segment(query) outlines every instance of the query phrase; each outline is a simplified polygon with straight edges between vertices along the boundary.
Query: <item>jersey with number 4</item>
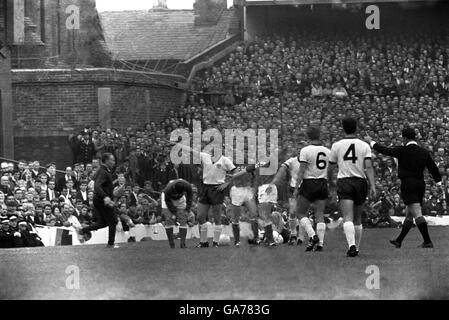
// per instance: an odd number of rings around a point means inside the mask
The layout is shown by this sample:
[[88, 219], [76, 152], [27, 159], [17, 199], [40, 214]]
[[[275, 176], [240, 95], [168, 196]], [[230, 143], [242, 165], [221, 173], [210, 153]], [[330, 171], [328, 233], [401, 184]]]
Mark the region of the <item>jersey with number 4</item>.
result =
[[355, 177], [365, 179], [367, 178], [365, 171], [365, 167], [364, 163], [366, 159], [371, 159], [372, 155], [370, 146], [365, 142], [359, 139], [354, 138], [352, 139], [344, 139], [336, 143], [332, 146], [330, 158], [330, 163], [338, 164], [339, 170], [338, 175], [338, 179], [349, 178], [353, 178]]
[[299, 158], [300, 162], [307, 164], [307, 167], [303, 179], [327, 179], [328, 175], [327, 170], [329, 162], [329, 158], [331, 151], [327, 148], [323, 146], [315, 145], [311, 145], [302, 149]]

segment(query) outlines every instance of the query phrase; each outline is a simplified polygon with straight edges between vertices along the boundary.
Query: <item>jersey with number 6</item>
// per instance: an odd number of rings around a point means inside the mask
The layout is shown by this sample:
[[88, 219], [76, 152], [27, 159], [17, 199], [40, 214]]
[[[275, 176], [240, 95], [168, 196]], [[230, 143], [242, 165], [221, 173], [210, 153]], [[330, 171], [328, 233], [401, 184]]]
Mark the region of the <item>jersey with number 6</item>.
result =
[[329, 158], [331, 151], [327, 148], [323, 146], [315, 145], [311, 145], [302, 149], [299, 158], [300, 162], [307, 164], [307, 167], [303, 179], [328, 179], [327, 171], [329, 162]]
[[372, 153], [370, 146], [365, 142], [359, 139], [354, 138], [352, 139], [344, 139], [336, 143], [332, 146], [330, 158], [330, 163], [337, 164], [339, 168], [338, 179], [359, 177], [358, 178], [367, 179], [364, 163], [366, 159], [371, 159]]

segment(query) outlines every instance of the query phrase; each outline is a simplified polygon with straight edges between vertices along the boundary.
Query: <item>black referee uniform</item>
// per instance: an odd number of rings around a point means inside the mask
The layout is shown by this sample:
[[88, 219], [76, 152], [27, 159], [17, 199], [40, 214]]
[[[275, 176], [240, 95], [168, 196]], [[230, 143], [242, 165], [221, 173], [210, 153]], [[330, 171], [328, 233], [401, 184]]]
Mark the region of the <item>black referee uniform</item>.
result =
[[[442, 178], [438, 168], [433, 159], [429, 151], [421, 147], [414, 141], [409, 141], [406, 146], [388, 148], [373, 142], [373, 149], [382, 154], [394, 157], [398, 159], [398, 176], [401, 181], [401, 196], [406, 206], [414, 204], [418, 204], [422, 205], [425, 189], [424, 172], [427, 167], [434, 180], [438, 183], [442, 181]], [[413, 217], [408, 213], [402, 229], [401, 235], [395, 240], [391, 242], [397, 247], [401, 247], [402, 242], [409, 231], [413, 226]], [[416, 219], [416, 223], [424, 239], [424, 245], [431, 246], [431, 242], [427, 227], [427, 223], [424, 217], [420, 217]], [[414, 132], [409, 129], [408, 134], [414, 137]]]
[[118, 220], [113, 208], [109, 207], [104, 204], [104, 199], [108, 197], [113, 200], [113, 179], [111, 171], [104, 165], [101, 165], [96, 175], [95, 182], [93, 202], [94, 206], [93, 215], [94, 213], [94, 224], [82, 229], [81, 234], [104, 228], [109, 227], [109, 232], [108, 245], [113, 246], [115, 242], [116, 227], [118, 222]]
[[373, 149], [382, 154], [394, 157], [398, 159], [398, 176], [401, 180], [401, 192], [403, 200], [406, 205], [409, 205], [418, 203], [422, 205], [422, 201], [424, 196], [425, 191], [424, 170], [427, 168], [435, 181], [440, 183], [442, 179], [438, 168], [431, 156], [430, 152], [422, 147], [418, 146], [416, 142], [411, 142], [405, 146], [389, 148], [379, 145], [378, 143], [374, 144]]

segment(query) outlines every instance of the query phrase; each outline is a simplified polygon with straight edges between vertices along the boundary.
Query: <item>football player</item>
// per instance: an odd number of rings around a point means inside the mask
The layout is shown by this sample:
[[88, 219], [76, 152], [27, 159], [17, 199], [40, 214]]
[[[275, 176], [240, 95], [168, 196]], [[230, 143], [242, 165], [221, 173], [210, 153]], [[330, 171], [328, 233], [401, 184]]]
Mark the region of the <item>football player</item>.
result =
[[175, 249], [174, 234], [174, 227], [176, 222], [178, 222], [180, 226], [180, 233], [181, 242], [180, 247], [184, 249], [186, 246], [186, 239], [189, 219], [191, 215], [191, 211], [193, 195], [193, 190], [190, 183], [182, 179], [170, 181], [161, 194], [161, 203], [162, 213], [165, 218], [165, 228], [170, 247]]
[[[222, 232], [221, 217], [223, 209], [223, 204], [226, 190], [234, 178], [236, 178], [245, 173], [236, 173], [236, 167], [228, 157], [222, 156], [214, 163], [212, 155], [204, 152], [199, 152], [185, 145], [177, 144], [183, 150], [200, 156], [203, 172], [203, 183], [197, 208], [198, 212], [198, 220], [200, 228], [200, 242], [197, 248], [205, 248], [209, 246], [207, 235], [207, 219], [209, 215], [209, 211], [211, 211], [214, 219], [215, 226], [213, 242], [213, 247], [218, 247], [220, 236]], [[226, 174], [232, 174], [230, 181], [226, 182]]]
[[329, 163], [333, 165], [338, 165], [339, 170], [337, 180], [337, 192], [339, 200], [340, 208], [344, 218], [344, 231], [349, 248], [347, 255], [349, 257], [356, 257], [359, 253], [363, 229], [362, 224], [362, 213], [368, 194], [368, 188], [372, 197], [376, 197], [376, 192], [374, 176], [374, 170], [372, 164], [372, 156], [371, 147], [365, 142], [356, 137], [357, 127], [357, 123], [355, 119], [351, 118], [346, 118], [341, 121], [345, 134], [345, 138], [336, 143], [332, 147]]
[[257, 218], [258, 215], [257, 210], [257, 206], [254, 195], [255, 180], [256, 170], [254, 166], [250, 166], [243, 170], [247, 171], [239, 177], [234, 179], [232, 188], [230, 189], [231, 209], [231, 215], [232, 227], [234, 238], [234, 245], [239, 248], [240, 244], [240, 218], [243, 207], [247, 209], [249, 213], [251, 228], [255, 238], [249, 243], [251, 244], [260, 245], [259, 234], [259, 228]]
[[[328, 189], [328, 173], [330, 150], [321, 145], [319, 128], [312, 126], [307, 129], [307, 134], [310, 141], [310, 145], [302, 149], [299, 157], [300, 167], [296, 181], [297, 187], [295, 194], [297, 196], [296, 217], [300, 222], [300, 224], [305, 230], [309, 238], [309, 243], [306, 250], [309, 252], [315, 250], [322, 252], [326, 227], [324, 219], [324, 211], [327, 199], [329, 194]], [[313, 203], [315, 209], [315, 214], [317, 226], [317, 236], [314, 230], [311, 222], [307, 215], [308, 210]]]
[[281, 165], [280, 169], [273, 179], [265, 189], [264, 192], [271, 195], [271, 192], [276, 192], [276, 199], [277, 197], [277, 186], [288, 176], [290, 176], [289, 187], [288, 185], [289, 211], [289, 218], [290, 216], [289, 224], [291, 233], [289, 243], [289, 245], [302, 244], [304, 240], [303, 229], [300, 224], [297, 230], [298, 225], [298, 221], [296, 218], [296, 206], [297, 204], [295, 194], [295, 189], [297, 186], [297, 179], [299, 172], [300, 164], [299, 157], [294, 157], [289, 159]]

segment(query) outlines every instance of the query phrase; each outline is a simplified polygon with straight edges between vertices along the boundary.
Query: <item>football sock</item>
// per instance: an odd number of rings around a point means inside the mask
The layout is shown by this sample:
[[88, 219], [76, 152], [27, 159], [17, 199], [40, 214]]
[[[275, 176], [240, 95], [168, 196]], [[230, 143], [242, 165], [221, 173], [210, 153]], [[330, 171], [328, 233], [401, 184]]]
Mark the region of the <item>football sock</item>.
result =
[[205, 243], [208, 242], [208, 233], [207, 224], [204, 224], [200, 225], [200, 241], [201, 243]]
[[221, 233], [222, 233], [222, 226], [220, 225], [215, 225], [214, 235], [214, 239], [213, 241], [217, 243], [219, 242]]
[[188, 230], [187, 227], [180, 227], [179, 232], [180, 232], [181, 244], [184, 245], [186, 244], [187, 230]]
[[355, 231], [355, 241], [357, 249], [358, 250], [360, 250], [360, 246], [362, 237], [363, 229], [363, 225], [356, 225], [355, 227], [354, 225]]
[[413, 219], [406, 218], [402, 226], [401, 232], [399, 236], [396, 240], [398, 243], [402, 243], [405, 238], [413, 226]]
[[253, 232], [254, 235], [254, 239], [258, 239], [259, 237], [259, 230], [258, 221], [256, 220], [251, 220], [251, 228]]
[[169, 227], [165, 229], [166, 231], [167, 236], [170, 246], [174, 246], [175, 245], [174, 240], [174, 231], [173, 227]]
[[270, 224], [265, 227], [265, 236], [269, 244], [274, 243], [275, 241], [273, 235], [273, 229], [272, 224]]
[[305, 217], [301, 219], [300, 223], [301, 227], [305, 230], [309, 238], [313, 238], [316, 234], [312, 226], [310, 219], [309, 219], [306, 217]]
[[431, 243], [431, 241], [430, 236], [428, 232], [428, 228], [426, 220], [423, 216], [421, 216], [415, 220], [418, 228], [423, 238], [425, 244]]
[[111, 223], [109, 226], [108, 239], [108, 245], [113, 246], [115, 242], [116, 230], [116, 225], [115, 223]]
[[353, 222], [345, 222], [343, 226], [344, 227], [344, 231], [347, 241], [349, 248], [353, 246], [355, 246], [355, 228]]
[[290, 236], [293, 237], [297, 237], [297, 223], [296, 219], [291, 219], [290, 218], [289, 223], [291, 234]]
[[234, 241], [236, 242], [240, 242], [240, 227], [239, 223], [233, 223], [232, 226], [233, 233], [234, 237]]
[[317, 234], [320, 240], [320, 241], [319, 245], [322, 246], [324, 245], [324, 240], [326, 229], [326, 224], [324, 223], [318, 223], [317, 226]]

